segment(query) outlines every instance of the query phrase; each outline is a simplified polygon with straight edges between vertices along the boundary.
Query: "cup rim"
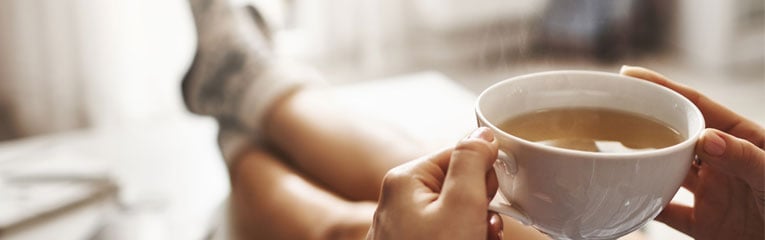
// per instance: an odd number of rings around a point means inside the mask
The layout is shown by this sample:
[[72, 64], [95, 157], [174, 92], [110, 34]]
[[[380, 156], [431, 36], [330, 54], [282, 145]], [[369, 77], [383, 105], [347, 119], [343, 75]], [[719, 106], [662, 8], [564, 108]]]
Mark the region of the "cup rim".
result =
[[[686, 148], [690, 145], [694, 145], [705, 128], [705, 121], [703, 115], [696, 105], [684, 96], [664, 86], [645, 80], [619, 74], [607, 72], [584, 70], [553, 70], [526, 74], [515, 76], [495, 83], [481, 92], [477, 99], [474, 107], [477, 118], [487, 127], [491, 129], [494, 133], [513, 140], [531, 148], [561, 154], [572, 155], [578, 157], [594, 158], [621, 159], [633, 158], [636, 156], [653, 156], [669, 154], [679, 151]], [[543, 76], [544, 75], [561, 75], [564, 74], [576, 74], [605, 76], [623, 80], [624, 81], [633, 81], [637, 84], [655, 88], [665, 94], [669, 94], [678, 99], [683, 104], [690, 106], [692, 113], [699, 121], [700, 127], [689, 133], [687, 137], [681, 142], [668, 147], [663, 148], [632, 152], [620, 152], [616, 153], [610, 152], [606, 153], [602, 152], [590, 152], [549, 146], [533, 142], [513, 135], [501, 130], [493, 123], [487, 120], [480, 107], [480, 104], [486, 95], [493, 90], [509, 82], [527, 78]]]

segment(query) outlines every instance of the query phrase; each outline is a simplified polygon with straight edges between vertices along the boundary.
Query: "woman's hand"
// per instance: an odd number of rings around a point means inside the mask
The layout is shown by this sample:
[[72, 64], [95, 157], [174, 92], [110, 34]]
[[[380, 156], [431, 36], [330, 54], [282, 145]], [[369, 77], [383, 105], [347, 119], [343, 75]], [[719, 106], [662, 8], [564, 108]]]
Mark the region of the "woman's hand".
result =
[[704, 132], [696, 147], [697, 162], [693, 165], [683, 184], [684, 187], [694, 194], [694, 207], [673, 204], [668, 205], [656, 219], [697, 239], [765, 239], [765, 149], [765, 129], [753, 122], [737, 114], [688, 87], [674, 82], [655, 72], [644, 68], [624, 66], [621, 70], [621, 74], [647, 80], [674, 90], [689, 99], [702, 111], [708, 128]]
[[497, 156], [498, 147], [490, 130], [486, 128], [479, 128], [468, 137], [460, 141], [454, 149], [448, 149], [432, 155], [421, 158], [392, 169], [384, 178], [381, 195], [367, 239], [480, 239], [486, 237], [490, 239], [501, 239], [502, 231], [502, 220], [497, 214], [488, 212], [488, 204], [497, 189], [497, 180], [492, 166]]

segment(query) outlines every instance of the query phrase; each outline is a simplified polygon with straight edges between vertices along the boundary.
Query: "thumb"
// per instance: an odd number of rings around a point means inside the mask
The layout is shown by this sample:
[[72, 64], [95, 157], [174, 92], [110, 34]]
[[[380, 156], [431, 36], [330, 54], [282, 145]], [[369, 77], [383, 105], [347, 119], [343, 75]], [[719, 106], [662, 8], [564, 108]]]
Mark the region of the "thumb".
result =
[[737, 138], [721, 131], [714, 129], [706, 129], [702, 135], [696, 147], [696, 152], [699, 158], [703, 163], [707, 163], [713, 167], [718, 169], [727, 174], [738, 178], [744, 181], [752, 188], [761, 191], [765, 189], [765, 150], [759, 148], [750, 142], [742, 139]]
[[[482, 204], [487, 205], [487, 173], [493, 169], [492, 167], [497, 155], [498, 148], [491, 131], [487, 128], [478, 128], [467, 138], [460, 141], [452, 152], [450, 162], [444, 182], [442, 196], [446, 204]], [[496, 181], [496, 178], [490, 178], [492, 180]]]

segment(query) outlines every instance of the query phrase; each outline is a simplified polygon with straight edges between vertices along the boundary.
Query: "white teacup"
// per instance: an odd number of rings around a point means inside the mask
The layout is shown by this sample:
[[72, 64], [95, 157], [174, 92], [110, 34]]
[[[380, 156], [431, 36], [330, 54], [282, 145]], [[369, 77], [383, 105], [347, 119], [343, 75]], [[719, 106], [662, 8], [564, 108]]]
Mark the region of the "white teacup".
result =
[[[515, 218], [557, 239], [614, 239], [634, 231], [657, 216], [678, 190], [692, 163], [694, 146], [704, 127], [704, 119], [697, 107], [684, 97], [664, 87], [642, 80], [616, 74], [588, 71], [554, 71], [519, 76], [498, 83], [485, 90], [478, 98], [476, 112], [479, 125], [492, 128], [500, 148], [500, 156], [495, 165], [502, 199], [493, 201], [489, 209]], [[684, 139], [681, 143], [660, 149], [626, 153], [604, 153], [577, 151], [543, 145], [525, 140], [502, 131], [497, 126], [500, 122], [518, 115], [538, 110], [560, 107], [594, 107], [621, 110], [649, 116], [664, 122], [679, 132]]]

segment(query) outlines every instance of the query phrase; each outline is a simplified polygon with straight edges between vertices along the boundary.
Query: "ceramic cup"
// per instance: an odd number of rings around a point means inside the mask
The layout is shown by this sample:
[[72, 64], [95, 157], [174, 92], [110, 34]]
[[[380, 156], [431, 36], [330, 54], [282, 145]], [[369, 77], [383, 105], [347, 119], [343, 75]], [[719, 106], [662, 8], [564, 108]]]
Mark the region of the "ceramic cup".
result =
[[[590, 71], [552, 71], [519, 76], [498, 83], [488, 88], [479, 96], [476, 107], [476, 113], [479, 125], [492, 129], [499, 144], [500, 154], [495, 166], [501, 193], [490, 205], [490, 209], [512, 217], [541, 231], [556, 239], [614, 239], [634, 231], [657, 216], [678, 190], [692, 163], [694, 146], [704, 127], [704, 119], [698, 108], [687, 99], [667, 88], [642, 80], [616, 74]], [[621, 110], [649, 116], [664, 122], [679, 132], [685, 138], [681, 143], [661, 149], [625, 153], [602, 153], [571, 150], [548, 146], [528, 141], [504, 132], [497, 127], [498, 123], [515, 116], [537, 110], [560, 107], [591, 107]]]

